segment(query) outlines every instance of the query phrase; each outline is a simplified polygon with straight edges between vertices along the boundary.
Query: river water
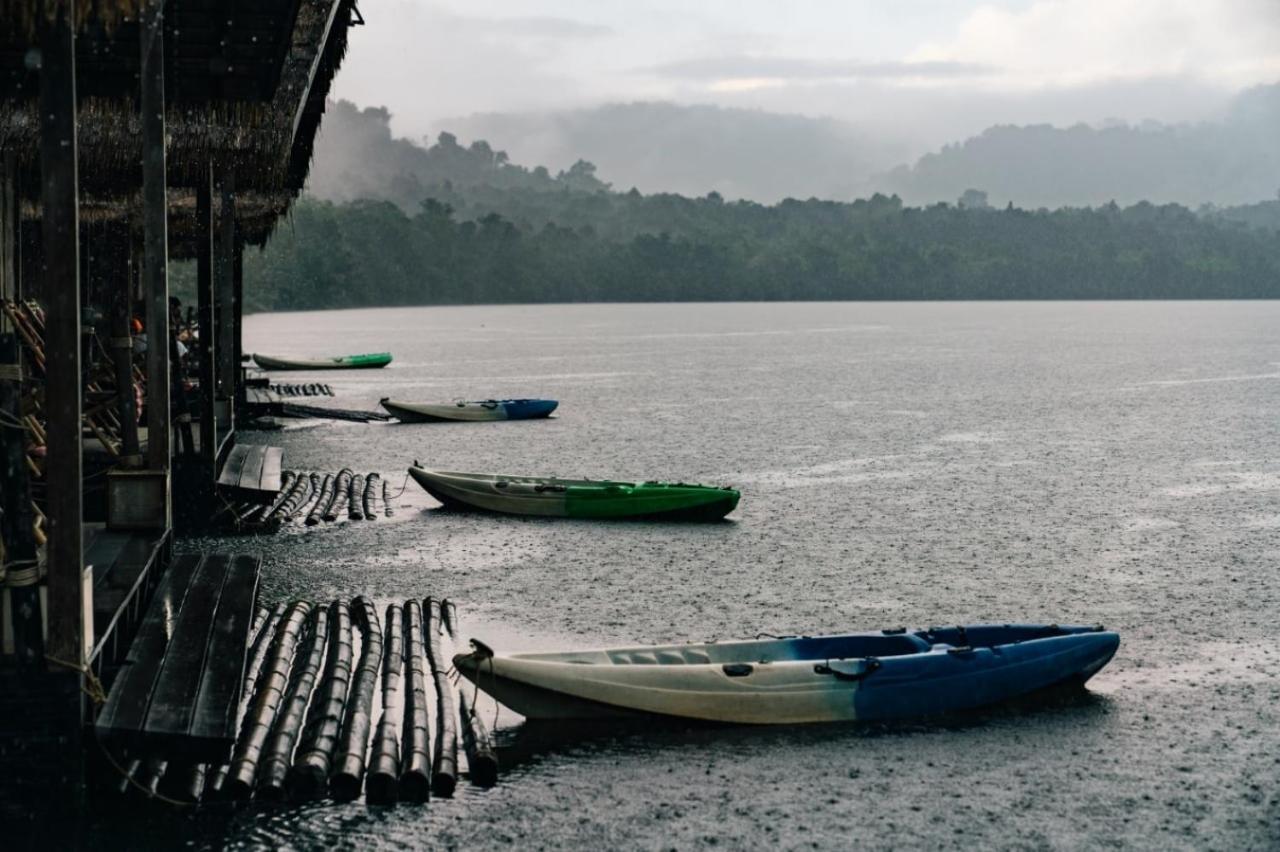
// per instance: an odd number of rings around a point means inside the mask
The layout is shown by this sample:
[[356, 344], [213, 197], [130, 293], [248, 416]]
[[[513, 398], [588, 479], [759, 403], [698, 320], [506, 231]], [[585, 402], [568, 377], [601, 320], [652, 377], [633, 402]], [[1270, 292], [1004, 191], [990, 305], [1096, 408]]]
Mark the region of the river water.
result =
[[561, 522], [445, 513], [411, 482], [398, 499], [396, 518], [216, 544], [265, 552], [262, 602], [370, 595], [383, 603], [432, 593], [459, 601], [465, 631], [501, 649], [643, 643], [986, 621], [1100, 622], [1122, 634], [1122, 650], [1083, 694], [924, 725], [581, 731], [533, 735], [510, 713], [499, 717], [505, 773], [494, 790], [462, 787], [455, 800], [389, 809], [323, 804], [162, 821], [151, 837], [203, 846], [332, 848], [489, 847], [1079, 848], [1258, 849], [1280, 846], [1280, 303], [1203, 303], [716, 304], [418, 308], [250, 316], [244, 349], [300, 355], [392, 350], [396, 361], [384, 371], [296, 376], [333, 385], [340, 408], [374, 408], [383, 395], [413, 401], [541, 395], [562, 401], [557, 418], [542, 422], [415, 426], [328, 422], [248, 437], [283, 445], [288, 468], [380, 470], [399, 492], [410, 462], [457, 470], [708, 482], [738, 486], [744, 497], [729, 523], [710, 525]]

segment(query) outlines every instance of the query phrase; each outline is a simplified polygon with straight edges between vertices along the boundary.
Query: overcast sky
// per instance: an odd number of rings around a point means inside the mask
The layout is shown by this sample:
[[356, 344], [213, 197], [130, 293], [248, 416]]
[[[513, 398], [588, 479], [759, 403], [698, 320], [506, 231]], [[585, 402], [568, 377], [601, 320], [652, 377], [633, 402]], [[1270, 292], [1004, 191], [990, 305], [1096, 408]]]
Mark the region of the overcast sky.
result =
[[351, 31], [351, 47], [333, 94], [364, 106], [385, 105], [393, 112], [395, 132], [414, 138], [446, 128], [447, 118], [481, 112], [539, 111], [644, 99], [740, 106], [840, 118], [919, 150], [972, 134], [993, 123], [1093, 123], [1108, 119], [1180, 121], [1214, 118], [1234, 92], [1251, 85], [1280, 81], [1280, 0], [718, 0], [380, 0], [360, 5], [368, 26]]

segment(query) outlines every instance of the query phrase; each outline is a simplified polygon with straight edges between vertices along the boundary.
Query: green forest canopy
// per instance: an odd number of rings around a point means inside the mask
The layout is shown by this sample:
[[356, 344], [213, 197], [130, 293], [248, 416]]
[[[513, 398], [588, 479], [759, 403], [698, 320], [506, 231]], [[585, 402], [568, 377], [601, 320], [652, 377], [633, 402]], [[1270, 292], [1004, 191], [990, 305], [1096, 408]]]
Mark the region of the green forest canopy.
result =
[[[612, 301], [1248, 298], [1280, 298], [1280, 201], [1195, 212], [1178, 205], [1045, 209], [989, 208], [979, 190], [965, 193], [962, 204], [907, 207], [894, 195], [847, 202], [788, 199], [773, 205], [724, 200], [715, 192], [701, 198], [613, 191], [586, 161], [558, 174], [519, 167], [481, 141], [465, 147], [447, 133], [429, 149], [395, 139], [398, 168], [416, 175], [393, 201], [360, 199], [336, 203], [303, 197], [263, 251], [250, 251], [245, 258], [246, 298], [251, 311], [391, 305]], [[175, 269], [175, 290], [190, 299], [192, 269]]]

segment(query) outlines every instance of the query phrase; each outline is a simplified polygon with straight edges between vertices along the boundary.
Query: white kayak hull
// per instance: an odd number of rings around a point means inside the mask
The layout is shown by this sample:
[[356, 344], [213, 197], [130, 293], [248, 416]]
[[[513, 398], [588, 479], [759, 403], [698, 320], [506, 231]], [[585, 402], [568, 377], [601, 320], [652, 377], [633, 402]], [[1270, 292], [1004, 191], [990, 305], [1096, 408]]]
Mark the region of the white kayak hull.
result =
[[455, 668], [496, 700], [530, 719], [551, 720], [648, 715], [740, 724], [784, 724], [912, 718], [975, 708], [1065, 683], [1083, 683], [1111, 659], [1120, 641], [1116, 634], [1091, 627], [1047, 625], [977, 625], [907, 633], [902, 631], [837, 636], [538, 654], [495, 655], [487, 651], [454, 657]]

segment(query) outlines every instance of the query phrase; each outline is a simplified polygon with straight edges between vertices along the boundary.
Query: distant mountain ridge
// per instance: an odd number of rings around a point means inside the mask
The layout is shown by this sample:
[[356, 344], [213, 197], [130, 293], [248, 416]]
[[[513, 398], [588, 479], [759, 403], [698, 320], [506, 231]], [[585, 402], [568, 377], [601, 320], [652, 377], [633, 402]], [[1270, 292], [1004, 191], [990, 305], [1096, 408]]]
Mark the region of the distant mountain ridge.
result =
[[[1034, 209], [1148, 202], [1224, 206], [1254, 204], [1276, 198], [1280, 184], [1280, 88], [1280, 84], [1244, 91], [1221, 122], [1190, 125], [1000, 126], [886, 172], [892, 160], [843, 122], [753, 111], [656, 103], [621, 104], [561, 113], [475, 116], [456, 120], [429, 146], [393, 136], [385, 108], [359, 108], [343, 100], [332, 104], [318, 141], [308, 191], [318, 198], [339, 202], [368, 198], [391, 200], [409, 212], [431, 194], [473, 187], [561, 192], [639, 189], [700, 197], [714, 191], [722, 197], [772, 203], [785, 198], [849, 200], [878, 192], [901, 197], [907, 204], [954, 203], [967, 189], [983, 190], [991, 203]], [[508, 150], [522, 163], [558, 163], [559, 171], [514, 164]], [[481, 141], [460, 143], [459, 136]]]
[[1146, 201], [1157, 203], [1240, 205], [1275, 198], [1280, 186], [1280, 84], [1253, 88], [1238, 96], [1223, 122], [1168, 126], [1155, 123], [1093, 127], [1082, 124], [1063, 129], [1045, 125], [992, 127], [980, 135], [920, 158], [914, 165], [901, 167], [872, 181], [875, 190], [900, 195], [908, 204], [953, 200], [970, 187], [986, 191], [993, 203], [1028, 207], [1096, 206], [1113, 200], [1123, 205]]

